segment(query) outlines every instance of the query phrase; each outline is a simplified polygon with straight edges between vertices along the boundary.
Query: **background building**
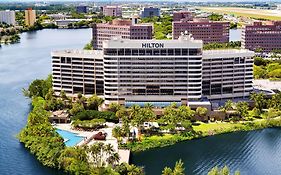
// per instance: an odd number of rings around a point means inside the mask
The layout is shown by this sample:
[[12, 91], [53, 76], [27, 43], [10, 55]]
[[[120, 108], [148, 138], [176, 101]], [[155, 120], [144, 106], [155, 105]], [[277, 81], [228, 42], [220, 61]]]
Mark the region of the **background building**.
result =
[[67, 50], [63, 51], [56, 51], [51, 53], [52, 57], [52, 64], [53, 86], [54, 91], [58, 95], [63, 89], [67, 95], [73, 96], [81, 93], [87, 95], [91, 95], [95, 94], [99, 95], [103, 95], [104, 90], [103, 81], [103, 61], [102, 52], [97, 50], [93, 51], [93, 50], [89, 51], [85, 50]]
[[105, 16], [109, 16], [122, 17], [122, 7], [118, 6], [104, 6], [102, 7], [103, 15]]
[[76, 7], [76, 12], [79, 13], [88, 13], [88, 7], [84, 5], [81, 5]]
[[188, 20], [192, 21], [193, 20], [193, 16], [192, 12], [188, 11], [177, 11], [179, 12], [174, 12], [173, 15], [173, 21], [181, 21], [179, 20], [184, 19], [188, 21]]
[[173, 39], [177, 39], [181, 34], [181, 33], [186, 31], [189, 33], [191, 33], [194, 38], [194, 39], [203, 40], [203, 44], [216, 42], [219, 43], [224, 43], [229, 42], [229, 30], [230, 24], [229, 22], [217, 21], [209, 21], [208, 19], [198, 18], [192, 18], [190, 12], [176, 12], [174, 15], [174, 19], [172, 27], [173, 27]]
[[27, 8], [29, 9], [25, 10], [25, 24], [28, 26], [33, 26], [36, 21], [36, 11], [34, 10], [31, 9], [33, 8]]
[[262, 22], [255, 22], [251, 25], [247, 25], [243, 28], [242, 33], [242, 47], [250, 50], [255, 51], [260, 48], [262, 52], [270, 52], [274, 50], [280, 50], [281, 48], [281, 21], [268, 21], [267, 23], [263, 25]]
[[86, 19], [60, 19], [62, 20], [57, 20], [55, 21], [56, 25], [60, 28], [66, 28], [70, 25], [68, 24], [73, 24], [84, 20]]
[[159, 8], [149, 7], [147, 8], [146, 6], [145, 9], [144, 7], [140, 13], [140, 17], [143, 18], [157, 16], [159, 17], [161, 14], [160, 15], [160, 10]]
[[127, 20], [122, 20], [116, 19], [109, 23], [102, 23], [94, 24], [93, 27], [92, 35], [93, 41], [93, 48], [98, 49], [102, 49], [102, 45], [103, 41], [108, 40], [112, 37], [116, 36], [120, 36], [125, 39], [152, 39], [153, 32], [153, 28], [152, 24], [143, 24], [145, 23], [139, 24], [135, 24], [135, 21]]
[[0, 23], [5, 23], [11, 25], [16, 25], [15, 16], [15, 11], [11, 11], [7, 10], [5, 11], [0, 11]]

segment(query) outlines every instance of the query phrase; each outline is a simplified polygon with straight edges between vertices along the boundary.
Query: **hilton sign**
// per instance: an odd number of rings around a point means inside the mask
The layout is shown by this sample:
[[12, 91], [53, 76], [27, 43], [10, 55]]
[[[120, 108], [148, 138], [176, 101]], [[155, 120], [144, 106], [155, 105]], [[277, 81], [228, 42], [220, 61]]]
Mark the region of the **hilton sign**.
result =
[[164, 43], [142, 43], [142, 48], [164, 48]]

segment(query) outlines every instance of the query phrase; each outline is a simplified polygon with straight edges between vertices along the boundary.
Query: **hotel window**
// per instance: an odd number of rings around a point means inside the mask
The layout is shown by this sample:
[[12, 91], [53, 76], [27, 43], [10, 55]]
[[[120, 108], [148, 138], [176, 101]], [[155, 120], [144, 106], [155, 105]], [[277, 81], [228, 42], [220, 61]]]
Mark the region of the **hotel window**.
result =
[[125, 49], [125, 55], [131, 55], [131, 49]]
[[174, 55], [174, 49], [168, 49], [168, 55]]

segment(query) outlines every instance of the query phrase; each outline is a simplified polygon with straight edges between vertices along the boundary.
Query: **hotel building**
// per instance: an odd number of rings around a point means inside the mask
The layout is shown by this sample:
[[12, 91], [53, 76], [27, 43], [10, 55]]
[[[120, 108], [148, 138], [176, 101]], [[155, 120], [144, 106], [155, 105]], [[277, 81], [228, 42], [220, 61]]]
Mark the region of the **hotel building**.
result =
[[261, 48], [262, 52], [270, 52], [274, 50], [280, 50], [281, 48], [281, 21], [270, 21], [263, 25], [262, 22], [255, 22], [251, 25], [247, 25], [243, 28], [242, 33], [242, 42], [241, 44], [243, 48], [248, 49], [254, 51]]
[[118, 6], [103, 6], [102, 9], [103, 15], [106, 16], [122, 17], [122, 7]]
[[26, 26], [33, 26], [36, 21], [36, 11], [34, 10], [31, 9], [33, 8], [27, 8], [29, 9], [25, 10], [25, 22]]
[[252, 85], [253, 81], [253, 60], [254, 52], [247, 50], [241, 49], [243, 50], [232, 49], [227, 50], [211, 50], [203, 51], [202, 60], [203, 64], [202, 75], [202, 94], [210, 100], [219, 100], [228, 99], [245, 98], [249, 97], [250, 93], [253, 89]]
[[58, 96], [62, 89], [69, 95], [73, 95], [79, 93], [86, 95], [93, 95], [91, 94], [103, 95], [104, 90], [103, 69], [103, 60], [102, 51], [94, 50], [66, 50], [64, 51], [56, 51], [51, 53], [52, 57], [52, 64], [53, 86], [54, 91]]
[[92, 34], [93, 44], [93, 48], [98, 49], [102, 49], [102, 45], [103, 41], [109, 40], [111, 37], [120, 36], [124, 39], [130, 39], [134, 40], [139, 39], [152, 39], [153, 35], [153, 28], [152, 24], [143, 24], [145, 23], [139, 24], [135, 24], [134, 20], [124, 20], [116, 19], [109, 23], [101, 23], [95, 24], [93, 25]]
[[[93, 81], [93, 88], [98, 83], [93, 79], [99, 77], [99, 84], [104, 90], [103, 94], [106, 106], [113, 102], [125, 105], [151, 103], [155, 106], [166, 106], [175, 101], [179, 105], [201, 105], [206, 103], [210, 105], [210, 101], [218, 101], [228, 99], [240, 99], [247, 98], [252, 90], [253, 73], [253, 60], [254, 52], [246, 50], [218, 50], [202, 51], [203, 42], [200, 40], [195, 40], [189, 35], [182, 35], [176, 40], [130, 40], [119, 37], [115, 37], [103, 43], [103, 51], [94, 51], [95, 54], [87, 54], [81, 53], [74, 57], [72, 52], [68, 53], [62, 52], [56, 52], [52, 54], [53, 58], [54, 90], [58, 92], [63, 89], [70, 95], [74, 95], [79, 92], [83, 93], [86, 92], [85, 85]], [[90, 72], [86, 72], [88, 68], [84, 66], [86, 62], [85, 58], [91, 57], [92, 61], [87, 64], [92, 64], [94, 68], [97, 64], [101, 64], [99, 72], [95, 68]], [[94, 89], [88, 89], [87, 94], [92, 94], [98, 91]], [[85, 83], [85, 75], [94, 77]], [[76, 59], [79, 59], [79, 66]], [[75, 66], [73, 62], [75, 57]]]
[[191, 33], [194, 38], [195, 39], [199, 40], [203, 40], [203, 44], [216, 42], [219, 43], [224, 43], [229, 42], [229, 30], [230, 24], [229, 22], [217, 21], [209, 21], [208, 19], [198, 18], [192, 18], [192, 15], [188, 12], [176, 12], [174, 15], [174, 20], [172, 25], [173, 35], [173, 39], [177, 39], [181, 34], [181, 33], [186, 31], [189, 33]]
[[104, 95], [105, 99], [105, 103], [117, 102], [122, 104], [134, 102], [168, 102], [172, 101], [180, 103], [185, 103], [189, 100], [199, 100], [202, 96], [202, 41], [198, 40], [192, 40], [186, 36], [182, 36], [177, 40], [163, 41], [165, 40], [130, 40], [114, 39], [109, 41], [105, 41], [103, 46], [104, 50], [104, 87], [105, 91]]
[[0, 23], [5, 23], [10, 25], [14, 25], [16, 24], [15, 17], [15, 11], [11, 11], [8, 10], [4, 11], [0, 11]]

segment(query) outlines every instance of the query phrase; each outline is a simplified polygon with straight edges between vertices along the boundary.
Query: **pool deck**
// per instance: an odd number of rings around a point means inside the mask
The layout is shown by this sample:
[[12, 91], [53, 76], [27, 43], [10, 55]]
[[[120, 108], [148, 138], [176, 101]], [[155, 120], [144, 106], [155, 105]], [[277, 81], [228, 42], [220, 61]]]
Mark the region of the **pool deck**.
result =
[[[73, 130], [71, 126], [71, 124], [57, 124], [53, 127], [63, 130], [64, 130], [78, 134], [78, 136], [81, 136], [86, 138], [84, 139], [75, 146], [80, 146], [85, 144], [86, 143], [88, 145], [92, 145], [99, 142], [102, 142], [106, 144], [110, 144], [112, 145], [114, 150], [119, 154], [120, 158], [120, 159], [119, 163], [126, 162], [124, 163], [129, 163], [130, 154], [130, 150], [126, 150], [120, 149], [118, 147], [118, 142], [116, 138], [112, 136], [112, 130], [115, 126], [114, 124], [110, 123], [108, 123], [107, 126], [108, 126], [107, 128], [103, 128], [97, 131], [90, 132], [88, 131], [81, 131]], [[103, 132], [107, 133], [107, 136], [105, 141], [99, 141], [92, 139], [91, 138], [100, 131]]]
[[124, 163], [122, 162], [126, 163], [129, 163], [130, 155], [130, 150], [120, 149], [119, 148], [118, 153], [120, 157], [119, 163]]

